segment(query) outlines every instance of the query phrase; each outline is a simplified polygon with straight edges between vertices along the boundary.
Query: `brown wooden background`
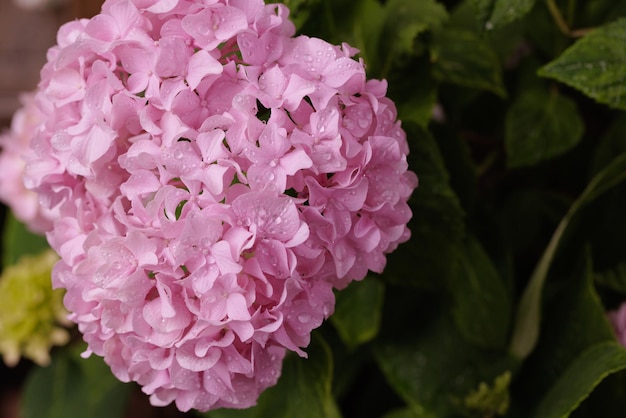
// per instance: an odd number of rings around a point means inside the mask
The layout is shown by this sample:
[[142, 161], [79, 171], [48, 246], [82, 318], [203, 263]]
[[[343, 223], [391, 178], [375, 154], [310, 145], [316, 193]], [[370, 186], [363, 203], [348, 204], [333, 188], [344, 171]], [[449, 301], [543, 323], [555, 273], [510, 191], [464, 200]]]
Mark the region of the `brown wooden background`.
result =
[[10, 121], [10, 117], [20, 104], [17, 98], [20, 92], [31, 90], [36, 87], [39, 77], [39, 72], [45, 61], [46, 52], [49, 47], [56, 43], [56, 33], [59, 26], [67, 21], [80, 17], [89, 17], [98, 13], [102, 0], [49, 0], [57, 5], [34, 11], [25, 10], [17, 6], [14, 0], [0, 0], [0, 128], [6, 127]]

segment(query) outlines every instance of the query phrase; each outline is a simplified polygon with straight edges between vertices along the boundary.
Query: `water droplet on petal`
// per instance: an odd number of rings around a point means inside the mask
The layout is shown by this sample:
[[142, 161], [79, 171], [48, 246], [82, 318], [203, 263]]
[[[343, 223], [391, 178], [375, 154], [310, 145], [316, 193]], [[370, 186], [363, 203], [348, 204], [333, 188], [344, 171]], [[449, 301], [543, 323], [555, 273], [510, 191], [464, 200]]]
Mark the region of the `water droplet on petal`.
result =
[[305, 324], [309, 323], [311, 319], [311, 315], [310, 314], [302, 313], [303, 314], [299, 314], [297, 318], [298, 320], [301, 324]]

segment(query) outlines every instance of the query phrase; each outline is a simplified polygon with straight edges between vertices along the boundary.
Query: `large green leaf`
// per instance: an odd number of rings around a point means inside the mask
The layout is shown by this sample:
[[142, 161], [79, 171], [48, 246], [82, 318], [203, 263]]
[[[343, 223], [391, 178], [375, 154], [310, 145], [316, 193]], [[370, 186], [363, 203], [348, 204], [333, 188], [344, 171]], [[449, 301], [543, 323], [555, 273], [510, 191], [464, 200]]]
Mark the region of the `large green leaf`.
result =
[[435, 0], [389, 0], [386, 4], [386, 21], [381, 36], [383, 41], [379, 43], [380, 56], [384, 65], [381, 71], [381, 76], [386, 77], [395, 59], [399, 56], [414, 53], [414, 41], [419, 34], [425, 31], [440, 27], [448, 17], [445, 7]]
[[75, 349], [65, 349], [56, 352], [53, 356], [51, 364], [47, 367], [33, 369], [26, 382], [22, 400], [22, 418], [56, 418], [79, 417], [102, 418], [119, 418], [123, 417], [131, 385], [122, 383], [113, 376], [109, 368], [100, 357], [94, 356], [84, 359], [79, 356], [79, 351]]
[[537, 0], [471, 0], [476, 12], [478, 18], [483, 27], [488, 30], [502, 27], [525, 16], [532, 8]]
[[567, 418], [604, 378], [613, 373], [626, 369], [626, 349], [615, 342], [603, 342], [595, 345], [583, 352], [567, 369], [542, 401], [533, 417], [538, 418]]
[[516, 320], [510, 346], [511, 353], [521, 359], [525, 358], [533, 351], [538, 339], [541, 320], [541, 302], [545, 282], [555, 254], [561, 242], [564, 233], [569, 224], [578, 211], [597, 197], [626, 179], [626, 154], [621, 154], [609, 165], [594, 177], [579, 197], [572, 205], [559, 224], [533, 272], [529, 282], [525, 289], [517, 309]]
[[332, 353], [326, 343], [320, 336], [314, 336], [310, 345], [307, 349], [308, 359], [300, 358], [292, 353], [285, 358], [282, 373], [277, 385], [266, 390], [259, 398], [257, 406], [243, 410], [235, 410], [221, 409], [200, 415], [212, 418], [291, 418], [295, 417], [304, 418], [340, 418], [340, 413], [331, 394], [332, 373], [333, 365]]
[[452, 318], [436, 306], [445, 306], [440, 299], [434, 296], [427, 302], [429, 306], [422, 306], [419, 313], [420, 317], [415, 319], [419, 324], [412, 327], [410, 318], [405, 318], [407, 327], [404, 335], [397, 335], [380, 341], [375, 348], [375, 357], [389, 384], [406, 403], [417, 417], [433, 418], [438, 417], [460, 416], [465, 413], [464, 399], [483, 382], [491, 382], [497, 376], [515, 367], [516, 363], [502, 353], [491, 350], [482, 350], [467, 342], [459, 332]]
[[435, 32], [432, 48], [433, 73], [440, 81], [492, 92], [499, 96], [504, 97], [506, 93], [502, 78], [502, 71], [501, 64], [497, 55], [488, 42], [473, 31], [450, 28], [446, 28]]
[[384, 297], [384, 284], [375, 277], [366, 277], [364, 280], [350, 284], [347, 288], [337, 292], [335, 311], [331, 320], [343, 341], [349, 349], [353, 349], [360, 345], [373, 339], [378, 333], [380, 327], [382, 306]]
[[388, 262], [383, 275], [385, 279], [394, 283], [429, 287], [442, 285], [451, 273], [453, 266], [451, 262], [459, 248], [465, 230], [464, 219], [465, 215], [457, 197], [450, 186], [448, 173], [436, 142], [429, 132], [415, 124], [407, 123], [405, 127], [411, 149], [409, 159], [410, 167], [419, 173], [420, 185], [411, 198], [413, 218], [409, 225], [412, 233], [412, 239], [402, 245], [388, 257]]
[[593, 99], [617, 108], [626, 109], [626, 66], [626, 50], [622, 47], [626, 41], [626, 19], [622, 18], [595, 30], [574, 44], [556, 59], [540, 69], [539, 75], [552, 78], [574, 87]]
[[20, 257], [24, 255], [33, 255], [38, 254], [49, 247], [45, 237], [34, 233], [28, 230], [24, 224], [19, 221], [9, 212], [5, 221], [3, 232], [2, 251], [2, 262], [4, 266], [15, 264]]
[[582, 137], [584, 126], [573, 101], [563, 96], [556, 94], [549, 94], [540, 90], [533, 90], [524, 94], [512, 104], [507, 113], [505, 124], [505, 144], [508, 156], [507, 162], [510, 167], [517, 167], [535, 164], [561, 154], [578, 144]]
[[[563, 277], [555, 278], [549, 282], [546, 291], [540, 340], [532, 356], [528, 358], [524, 364], [524, 374], [519, 383], [524, 386], [527, 398], [535, 401], [526, 401], [524, 405], [527, 409], [524, 416], [532, 416], [530, 413], [549, 392], [553, 390], [569, 368], [590, 348], [600, 343], [615, 342], [615, 337], [604, 308], [593, 285], [593, 267], [591, 261], [590, 251], [582, 251], [582, 256], [576, 257], [578, 261], [568, 265], [569, 272], [562, 271]], [[578, 402], [578, 397], [571, 400]]]
[[437, 81], [433, 79], [429, 63], [423, 58], [414, 57], [392, 67], [392, 71], [387, 74], [388, 84], [389, 82], [388, 94], [396, 103], [399, 118], [403, 123], [410, 122], [415, 123], [426, 129], [432, 117], [437, 100], [437, 91], [438, 85]]
[[503, 348], [507, 341], [511, 316], [511, 299], [502, 279], [477, 239], [468, 236], [463, 249], [459, 253], [455, 264], [456, 268], [448, 287], [454, 298], [453, 314], [456, 324], [464, 338], [475, 345], [488, 348]]

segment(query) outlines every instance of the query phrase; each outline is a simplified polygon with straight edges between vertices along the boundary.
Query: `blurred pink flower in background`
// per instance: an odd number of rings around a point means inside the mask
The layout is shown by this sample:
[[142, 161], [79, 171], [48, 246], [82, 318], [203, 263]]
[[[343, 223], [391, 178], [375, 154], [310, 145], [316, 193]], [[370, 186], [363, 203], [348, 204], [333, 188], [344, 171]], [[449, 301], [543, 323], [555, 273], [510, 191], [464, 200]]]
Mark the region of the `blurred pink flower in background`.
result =
[[619, 308], [613, 311], [609, 312], [608, 316], [616, 335], [616, 337], [621, 344], [626, 347], [626, 302], [623, 302]]
[[[363, 63], [352, 58], [356, 51], [347, 45], [338, 46], [310, 37], [296, 36], [285, 5], [265, 5], [262, 0], [198, 1], [174, 0], [108, 0], [95, 18], [72, 21], [58, 30], [58, 45], [50, 49], [36, 97], [38, 124], [21, 121], [31, 102], [17, 115], [11, 140], [4, 139], [3, 167], [11, 167], [15, 177], [2, 188], [16, 187], [43, 205], [38, 213], [32, 201], [4, 197], [15, 212], [34, 213], [21, 219], [41, 231], [40, 212], [54, 220], [45, 227], [50, 244], [62, 258], [53, 271], [53, 285], [66, 289], [65, 303], [93, 353], [103, 356], [119, 380], [139, 382], [155, 406], [175, 402], [179, 409], [245, 408], [254, 404], [260, 392], [277, 381], [287, 349], [303, 355], [312, 331], [334, 312], [334, 291], [385, 267], [385, 255], [410, 237], [406, 224], [412, 216], [407, 201], [418, 181], [407, 165], [408, 145], [384, 81], [366, 80]], [[20, 187], [22, 149], [32, 136], [26, 160], [25, 192]]]
[[34, 101], [34, 92], [21, 95], [22, 108], [17, 111], [13, 117], [10, 130], [0, 134], [0, 146], [3, 150], [0, 154], [0, 167], [2, 167], [2, 175], [0, 179], [0, 200], [10, 206], [16, 218], [28, 225], [33, 232], [41, 233], [51, 228], [51, 219], [55, 217], [54, 211], [40, 206], [37, 194], [24, 186], [23, 179], [26, 166], [22, 156], [30, 149], [30, 140], [35, 134], [41, 120], [41, 114]]

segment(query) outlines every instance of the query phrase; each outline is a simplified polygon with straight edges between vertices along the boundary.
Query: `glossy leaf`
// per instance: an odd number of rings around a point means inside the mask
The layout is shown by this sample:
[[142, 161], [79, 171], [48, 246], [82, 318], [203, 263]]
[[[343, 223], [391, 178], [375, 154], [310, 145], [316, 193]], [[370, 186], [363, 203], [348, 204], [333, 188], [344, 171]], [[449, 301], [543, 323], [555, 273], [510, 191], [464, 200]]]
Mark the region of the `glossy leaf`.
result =
[[[435, 35], [432, 47], [433, 73], [440, 81], [492, 92], [499, 96], [504, 97], [506, 93], [502, 77], [502, 68], [498, 57], [487, 41], [472, 31], [448, 28], [446, 30], [438, 31]], [[468, 51], [473, 52], [468, 55]]]
[[453, 266], [450, 262], [455, 256], [465, 232], [464, 213], [457, 197], [450, 185], [448, 173], [436, 142], [430, 133], [416, 125], [409, 123], [403, 125], [406, 129], [411, 151], [408, 162], [414, 167], [419, 167], [420, 185], [412, 197], [413, 219], [409, 225], [413, 238], [408, 242], [400, 245], [398, 249], [388, 256], [388, 262], [382, 277], [386, 280], [398, 284], [430, 287], [435, 283], [440, 283], [451, 274]]
[[537, 0], [471, 0], [474, 7], [483, 27], [488, 30], [502, 27], [525, 16], [532, 8]]
[[26, 382], [22, 402], [23, 418], [56, 418], [79, 417], [102, 418], [119, 418], [123, 417], [131, 385], [122, 383], [113, 376], [109, 368], [100, 357], [92, 356], [87, 359], [80, 358], [78, 349], [66, 349], [56, 352], [49, 367], [33, 369]]
[[547, 394], [533, 416], [537, 418], [567, 418], [602, 380], [613, 373], [626, 369], [626, 349], [614, 342], [606, 342], [594, 345], [579, 356], [570, 366]]
[[452, 312], [456, 323], [461, 333], [466, 340], [476, 345], [487, 348], [501, 348], [505, 346], [508, 335], [511, 316], [511, 303], [510, 296], [498, 272], [480, 244], [474, 237], [467, 237], [463, 250], [459, 252], [456, 262], [455, 272], [448, 287], [453, 296], [454, 304]]
[[524, 416], [536, 416], [531, 413], [555, 386], [573, 364], [589, 349], [599, 343], [615, 343], [615, 336], [607, 318], [606, 312], [593, 285], [593, 268], [591, 260], [590, 251], [586, 250], [569, 267], [570, 273], [561, 278], [550, 281], [547, 286], [542, 320], [541, 337], [533, 354], [524, 362], [525, 370], [526, 398], [535, 400], [535, 402], [526, 402]]
[[6, 218], [3, 233], [3, 247], [2, 262], [4, 266], [15, 264], [22, 255], [36, 255], [49, 247], [45, 236], [35, 234], [27, 229], [24, 224], [17, 220], [10, 212]]
[[463, 399], [484, 381], [492, 381], [497, 376], [515, 366], [507, 357], [492, 351], [481, 350], [465, 341], [456, 328], [453, 320], [435, 311], [429, 315], [430, 322], [417, 333], [407, 333], [403, 339], [390, 339], [377, 346], [375, 353], [377, 362], [392, 387], [418, 417], [441, 417], [456, 416], [464, 410]]
[[353, 349], [362, 344], [372, 340], [378, 333], [380, 326], [382, 305], [384, 297], [384, 286], [381, 281], [374, 277], [367, 277], [361, 281], [353, 283], [346, 288], [336, 294], [336, 303], [334, 315], [330, 318], [343, 341], [349, 349]]
[[511, 353], [521, 359], [527, 357], [535, 347], [539, 334], [541, 318], [541, 300], [543, 293], [543, 288], [556, 251], [561, 243], [563, 235], [570, 222], [580, 209], [598, 196], [626, 179], [626, 154], [622, 154], [614, 159], [612, 163], [594, 177], [579, 197], [573, 204], [559, 224], [534, 271], [518, 305], [515, 324], [510, 349]]
[[556, 94], [549, 95], [541, 90], [533, 90], [524, 94], [510, 106], [505, 123], [505, 143], [508, 156], [507, 163], [510, 167], [518, 167], [532, 165], [559, 155], [570, 149], [580, 142], [583, 134], [584, 125], [573, 101], [563, 96]]
[[578, 41], [557, 58], [539, 70], [539, 75], [555, 79], [579, 90], [588, 96], [600, 102], [616, 108], [626, 109], [626, 85], [623, 81], [626, 77], [626, 52], [623, 47], [626, 37], [626, 19], [620, 19], [616, 21], [598, 28]]
[[391, 0], [386, 3], [386, 21], [381, 35], [384, 42], [380, 42], [381, 57], [385, 57], [383, 62], [385, 63], [381, 73], [385, 78], [395, 58], [404, 54], [410, 54], [414, 52], [414, 41], [419, 34], [425, 31], [440, 27], [448, 17], [445, 7], [435, 0], [408, 1], [404, 0]]

